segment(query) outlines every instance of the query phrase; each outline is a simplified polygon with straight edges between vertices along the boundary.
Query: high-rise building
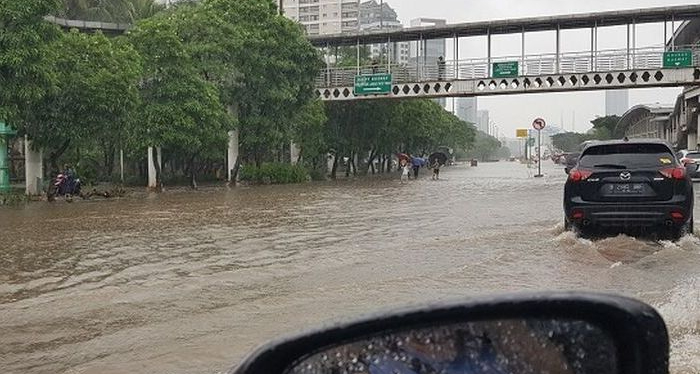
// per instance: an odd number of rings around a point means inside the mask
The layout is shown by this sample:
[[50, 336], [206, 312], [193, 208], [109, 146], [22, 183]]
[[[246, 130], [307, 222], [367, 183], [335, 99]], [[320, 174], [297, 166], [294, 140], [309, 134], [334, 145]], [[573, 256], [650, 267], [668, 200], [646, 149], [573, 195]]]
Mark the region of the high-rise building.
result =
[[[412, 66], [419, 66], [427, 72], [431, 71], [435, 72], [438, 68], [438, 59], [441, 57], [445, 58], [446, 48], [446, 43], [445, 39], [435, 39], [431, 40], [425, 40], [421, 42], [413, 42], [409, 43], [409, 59], [408, 64]], [[422, 27], [429, 26], [438, 27], [447, 25], [447, 21], [443, 19], [421, 18], [410, 20], [410, 27]], [[445, 108], [447, 100], [443, 98], [433, 100]]]
[[457, 117], [464, 121], [477, 125], [477, 110], [478, 110], [476, 97], [467, 97], [465, 98], [455, 98], [456, 112]]
[[291, 19], [299, 22], [304, 26], [308, 35], [337, 34], [348, 32], [357, 32], [359, 29], [359, 4], [360, 0], [284, 0], [283, 3], [284, 14]]
[[[424, 40], [421, 46], [418, 42], [410, 43], [410, 57], [414, 63], [417, 58], [419, 64], [431, 65], [436, 65], [439, 57], [445, 57], [446, 51], [446, 43], [445, 39], [434, 39], [432, 40]], [[418, 27], [431, 26], [438, 27], [447, 25], [447, 21], [443, 19], [419, 18], [410, 21], [410, 27]]]
[[[398, 19], [397, 14], [394, 9], [390, 7], [386, 1], [369, 0], [361, 3], [359, 10], [359, 27], [360, 31], [391, 30], [401, 30], [403, 26]], [[408, 63], [409, 55], [409, 43], [404, 42], [398, 43], [391, 43], [387, 45], [387, 43], [370, 45], [370, 55], [375, 58], [386, 57], [388, 53], [392, 63], [404, 65]]]
[[629, 108], [629, 91], [625, 89], [620, 90], [607, 90], [605, 93], [605, 115], [608, 116], [613, 115], [622, 116]]
[[490, 123], [489, 112], [488, 110], [478, 110], [477, 113], [477, 124], [476, 122], [477, 129], [483, 132], [488, 134], [490, 133], [489, 124]]

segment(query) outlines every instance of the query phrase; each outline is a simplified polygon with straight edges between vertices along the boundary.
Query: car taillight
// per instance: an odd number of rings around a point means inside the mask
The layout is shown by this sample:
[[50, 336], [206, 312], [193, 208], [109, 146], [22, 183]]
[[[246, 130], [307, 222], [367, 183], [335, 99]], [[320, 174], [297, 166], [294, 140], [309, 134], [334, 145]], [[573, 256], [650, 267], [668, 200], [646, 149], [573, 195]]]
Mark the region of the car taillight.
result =
[[685, 179], [686, 171], [684, 167], [677, 167], [673, 168], [668, 168], [659, 170], [659, 171], [663, 176], [667, 178], [681, 180]]
[[588, 170], [574, 169], [569, 172], [569, 180], [574, 181], [572, 182], [577, 182], [585, 180], [592, 175], [592, 171]]

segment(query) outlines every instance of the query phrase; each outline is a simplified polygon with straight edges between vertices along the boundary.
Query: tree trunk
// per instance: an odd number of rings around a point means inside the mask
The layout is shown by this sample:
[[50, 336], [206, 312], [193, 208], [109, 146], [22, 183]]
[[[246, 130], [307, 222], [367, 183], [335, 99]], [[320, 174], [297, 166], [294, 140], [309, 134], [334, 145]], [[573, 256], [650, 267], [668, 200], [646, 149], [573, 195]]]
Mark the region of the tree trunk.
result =
[[337, 153], [332, 157], [334, 158], [331, 173], [331, 177], [333, 180], [337, 179], [337, 175], [338, 159]]
[[349, 178], [351, 170], [351, 166], [353, 157], [351, 152], [350, 154], [347, 161], [345, 166], [346, 166], [345, 174], [346, 178]]
[[[49, 154], [49, 162], [51, 169], [50, 174], [54, 174], [60, 171], [57, 160], [66, 152], [70, 145], [70, 140], [66, 140], [60, 147]], [[50, 178], [53, 178], [54, 175], [50, 175]]]
[[376, 172], [374, 165], [374, 161], [377, 156], [377, 154], [375, 150], [373, 148], [370, 153], [370, 156], [368, 160], [368, 165], [366, 174], [368, 174], [370, 168], [373, 175], [377, 173]]
[[196, 172], [195, 163], [196, 155], [193, 155], [189, 160], [189, 166], [188, 166], [190, 174], [190, 187], [193, 189], [197, 189], [196, 174], [197, 170]]
[[158, 152], [159, 147], [152, 147], [152, 154], [153, 162], [156, 173], [156, 186], [155, 191], [158, 192], [162, 192], [163, 188], [162, 178], [162, 174], [161, 165], [159, 161]]
[[105, 170], [105, 176], [111, 180], [114, 168], [114, 159], [115, 149], [114, 145], [105, 143], [107, 142], [102, 141], [103, 155], [103, 170]]

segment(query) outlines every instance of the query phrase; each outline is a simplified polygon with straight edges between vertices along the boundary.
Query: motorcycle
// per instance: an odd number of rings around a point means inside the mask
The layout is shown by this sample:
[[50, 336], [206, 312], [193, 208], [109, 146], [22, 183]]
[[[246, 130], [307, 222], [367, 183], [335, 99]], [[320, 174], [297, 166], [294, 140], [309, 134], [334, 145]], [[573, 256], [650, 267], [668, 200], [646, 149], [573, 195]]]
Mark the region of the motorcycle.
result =
[[81, 196], [81, 182], [79, 178], [75, 178], [65, 173], [60, 173], [51, 181], [47, 195], [49, 201], [53, 201], [58, 196], [64, 196], [70, 202], [74, 196]]

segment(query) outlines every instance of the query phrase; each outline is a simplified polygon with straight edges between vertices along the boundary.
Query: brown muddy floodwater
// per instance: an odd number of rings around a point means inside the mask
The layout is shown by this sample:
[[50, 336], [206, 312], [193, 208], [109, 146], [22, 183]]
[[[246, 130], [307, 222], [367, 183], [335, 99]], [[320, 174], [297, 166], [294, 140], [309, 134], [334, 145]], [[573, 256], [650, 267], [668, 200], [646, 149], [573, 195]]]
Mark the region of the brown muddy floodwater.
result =
[[503, 162], [471, 168], [462, 166], [443, 169], [443, 180], [432, 182], [428, 177], [402, 185], [397, 180], [380, 178], [296, 185], [191, 191], [170, 190], [163, 194], [104, 201], [37, 203], [0, 210], [0, 373], [217, 373], [225, 371], [256, 346], [273, 337], [391, 307], [508, 291], [565, 289], [609, 291], [639, 298], [657, 307], [667, 321], [672, 337], [672, 366], [675, 373], [700, 373], [700, 240], [689, 235], [676, 242], [656, 242], [623, 236], [596, 241], [585, 240], [563, 231], [561, 202], [565, 173], [547, 162], [547, 178], [535, 179], [524, 165]]

